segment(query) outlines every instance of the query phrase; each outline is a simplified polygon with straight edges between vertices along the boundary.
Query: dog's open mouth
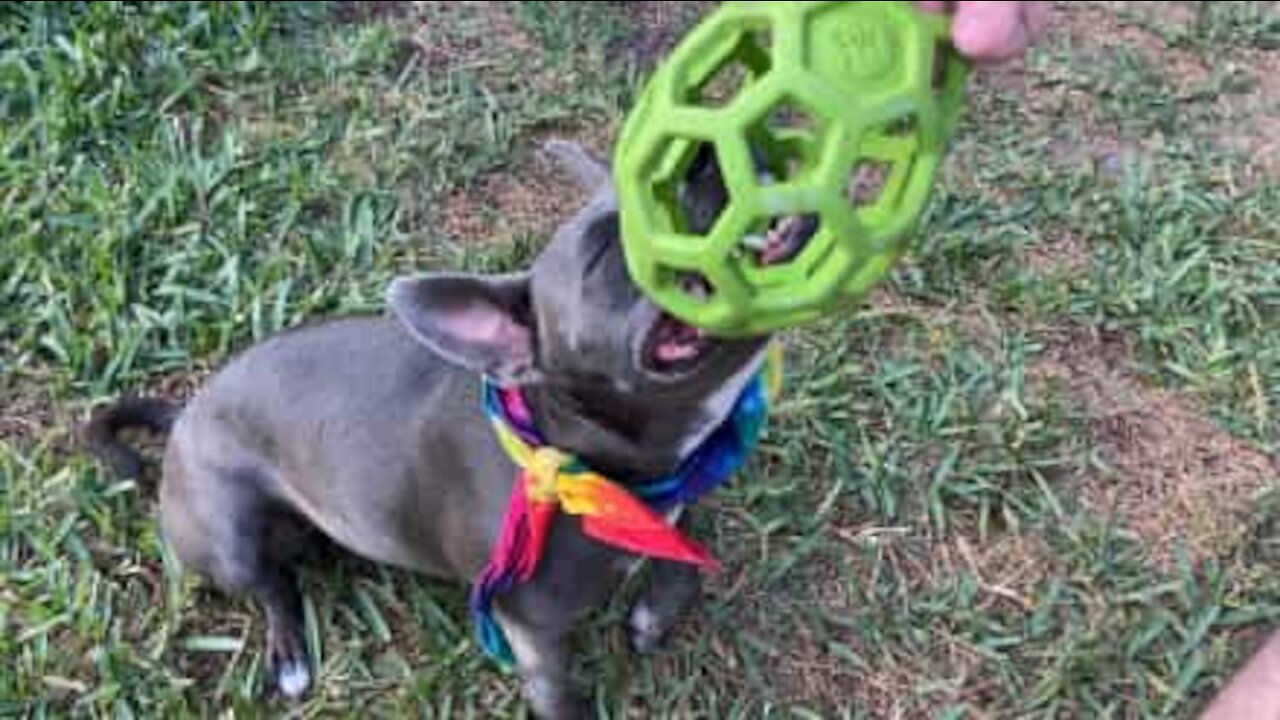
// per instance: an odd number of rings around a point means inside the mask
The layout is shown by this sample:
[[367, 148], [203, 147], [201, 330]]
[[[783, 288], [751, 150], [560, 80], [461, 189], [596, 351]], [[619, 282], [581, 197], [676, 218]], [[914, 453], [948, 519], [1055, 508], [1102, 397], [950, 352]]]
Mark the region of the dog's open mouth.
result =
[[682, 322], [669, 315], [664, 313], [656, 323], [652, 331], [654, 337], [652, 345], [651, 358], [655, 367], [662, 371], [671, 371], [696, 361], [707, 351], [714, 342], [705, 331]]
[[801, 252], [817, 230], [818, 220], [815, 215], [789, 215], [774, 221], [763, 236], [748, 237], [745, 242], [748, 248], [754, 252], [758, 266], [767, 267], [789, 262]]
[[[686, 323], [663, 311], [654, 323], [649, 333], [646, 352], [647, 361], [657, 371], [667, 373], [678, 372], [689, 369], [710, 351], [716, 341], [704, 330]], [[705, 278], [696, 274], [686, 274], [680, 278], [685, 292], [698, 299], [708, 297], [713, 290]]]
[[[662, 313], [651, 328], [647, 343], [646, 357], [653, 370], [665, 373], [685, 373], [714, 350], [718, 341], [703, 329], [692, 326], [666, 313]], [[817, 231], [818, 221], [815, 215], [790, 215], [775, 220], [763, 235], [748, 237], [743, 243], [754, 255], [759, 266], [766, 267], [788, 262], [797, 256]], [[696, 274], [686, 274], [681, 279], [685, 292], [696, 298], [708, 298], [713, 291], [706, 279]]]

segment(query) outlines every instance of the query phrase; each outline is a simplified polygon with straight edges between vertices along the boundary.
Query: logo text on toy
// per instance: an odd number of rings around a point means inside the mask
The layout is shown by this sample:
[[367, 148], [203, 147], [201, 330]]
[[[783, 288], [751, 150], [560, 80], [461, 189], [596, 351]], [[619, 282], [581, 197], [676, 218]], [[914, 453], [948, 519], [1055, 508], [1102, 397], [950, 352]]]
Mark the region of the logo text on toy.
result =
[[873, 79], [887, 74], [893, 67], [895, 55], [894, 37], [878, 16], [871, 16], [842, 18], [842, 22], [834, 25], [831, 36], [834, 45], [840, 48], [844, 72], [860, 79]]

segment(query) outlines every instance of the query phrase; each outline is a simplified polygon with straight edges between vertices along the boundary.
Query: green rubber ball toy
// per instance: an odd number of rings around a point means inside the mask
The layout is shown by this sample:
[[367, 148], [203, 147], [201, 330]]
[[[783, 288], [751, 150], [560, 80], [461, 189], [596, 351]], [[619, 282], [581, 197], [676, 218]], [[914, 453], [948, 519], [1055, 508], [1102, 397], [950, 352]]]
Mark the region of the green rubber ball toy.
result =
[[969, 67], [951, 47], [949, 19], [921, 11], [909, 2], [726, 2], [697, 26], [653, 74], [621, 132], [614, 159], [624, 246], [631, 277], [653, 301], [676, 318], [722, 337], [758, 335], [810, 322], [867, 293], [894, 267], [926, 206], [938, 168], [963, 107]]

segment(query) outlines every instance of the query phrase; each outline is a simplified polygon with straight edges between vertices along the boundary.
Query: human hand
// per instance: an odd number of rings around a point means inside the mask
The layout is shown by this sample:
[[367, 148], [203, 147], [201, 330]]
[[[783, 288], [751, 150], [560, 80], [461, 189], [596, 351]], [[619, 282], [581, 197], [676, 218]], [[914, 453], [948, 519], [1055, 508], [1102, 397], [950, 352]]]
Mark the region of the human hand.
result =
[[933, 12], [946, 12], [949, 5], [954, 5], [953, 42], [959, 52], [974, 62], [996, 62], [1014, 59], [1024, 54], [1038, 39], [1048, 25], [1050, 10], [1050, 4], [1042, 0], [1018, 1], [980, 0], [950, 3], [929, 1], [916, 3], [924, 9]]
[[1276, 683], [1280, 675], [1280, 631], [1275, 631], [1264, 644], [1212, 702], [1210, 706], [1201, 717], [1201, 720], [1259, 720], [1280, 718], [1280, 683]]

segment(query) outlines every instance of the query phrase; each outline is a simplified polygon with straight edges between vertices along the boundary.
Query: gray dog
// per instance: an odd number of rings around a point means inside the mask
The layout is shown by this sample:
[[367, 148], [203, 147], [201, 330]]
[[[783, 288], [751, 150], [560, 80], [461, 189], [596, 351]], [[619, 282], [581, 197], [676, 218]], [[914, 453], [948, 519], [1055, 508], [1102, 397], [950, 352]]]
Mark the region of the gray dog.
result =
[[[85, 432], [91, 448], [121, 474], [137, 476], [142, 458], [115, 438], [120, 429], [137, 425], [169, 433], [159, 496], [163, 533], [182, 562], [229, 592], [248, 593], [265, 609], [269, 658], [276, 686], [288, 698], [302, 695], [312, 683], [302, 635], [302, 607], [291, 564], [316, 530], [361, 557], [467, 583], [485, 566], [509, 504], [517, 469], [503, 450], [482, 407], [481, 374], [523, 388], [536, 424], [549, 443], [584, 460], [594, 470], [624, 484], [665, 476], [726, 419], [740, 393], [761, 367], [768, 338], [720, 341], [673, 320], [648, 301], [629, 280], [619, 236], [616, 202], [607, 168], [577, 145], [554, 141], [546, 147], [594, 194], [585, 208], [560, 228], [527, 273], [491, 277], [443, 274], [396, 280], [389, 292], [390, 316], [342, 319], [279, 334], [236, 357], [182, 411], [156, 400], [126, 399], [96, 414]], [[495, 612], [515, 657], [525, 696], [537, 716], [582, 717], [589, 707], [569, 677], [568, 635], [584, 616], [604, 603], [638, 559], [584, 536], [578, 520], [562, 513], [555, 519], [538, 574], [498, 599]], [[688, 564], [657, 560], [629, 617], [632, 644], [639, 652], [654, 649], [701, 592], [698, 571]], [[714, 167], [703, 162], [691, 176], [685, 195], [696, 224], [709, 224], [728, 199]]]

